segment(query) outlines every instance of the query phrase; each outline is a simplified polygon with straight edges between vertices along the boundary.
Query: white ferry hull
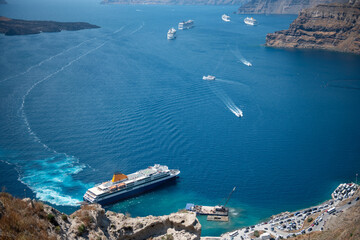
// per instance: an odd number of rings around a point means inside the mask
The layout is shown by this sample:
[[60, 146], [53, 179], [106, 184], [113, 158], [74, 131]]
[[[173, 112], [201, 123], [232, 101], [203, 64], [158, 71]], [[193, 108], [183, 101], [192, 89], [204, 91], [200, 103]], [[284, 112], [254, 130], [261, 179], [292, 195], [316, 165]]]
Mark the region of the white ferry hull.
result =
[[135, 186], [130, 189], [122, 190], [124, 191], [115, 192], [106, 196], [101, 197], [96, 199], [92, 201], [87, 198], [84, 196], [83, 200], [89, 203], [97, 203], [102, 205], [106, 205], [110, 204], [129, 198], [142, 194], [142, 193], [150, 191], [172, 180], [176, 180], [178, 174], [174, 175], [170, 175], [168, 176], [151, 182], [137, 186]]

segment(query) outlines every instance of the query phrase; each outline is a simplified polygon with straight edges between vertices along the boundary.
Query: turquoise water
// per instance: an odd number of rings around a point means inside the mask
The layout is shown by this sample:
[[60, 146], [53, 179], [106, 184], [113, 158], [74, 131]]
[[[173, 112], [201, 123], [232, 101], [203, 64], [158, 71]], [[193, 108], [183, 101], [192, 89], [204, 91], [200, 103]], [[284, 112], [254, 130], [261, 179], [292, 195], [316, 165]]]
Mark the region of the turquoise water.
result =
[[[101, 26], [100, 29], [10, 37], [1, 35], [0, 77], [0, 185], [16, 196], [32, 196], [47, 202], [68, 213], [75, 210], [86, 189], [97, 183], [110, 179], [115, 169], [130, 173], [156, 163], [164, 164], [182, 171], [177, 183], [106, 208], [138, 216], [169, 214], [182, 208], [189, 202], [205, 205], [223, 204], [233, 187], [238, 186], [228, 205], [231, 210], [231, 221], [227, 223], [212, 223], [200, 218], [204, 235], [217, 235], [242, 226], [253, 224], [281, 211], [298, 209], [327, 200], [337, 183], [352, 181], [360, 168], [360, 128], [358, 122], [360, 115], [360, 56], [320, 51], [295, 51], [264, 48], [266, 33], [287, 28], [296, 15], [256, 15], [260, 25], [253, 27], [243, 24], [244, 15], [232, 15], [237, 7], [205, 6], [137, 6], [101, 5], [96, 1], [76, 1], [26, 2], [16, 0], [5, 6], [0, 6], [0, 15], [14, 18], [65, 21], [84, 21]], [[187, 31], [179, 31], [177, 39], [171, 42], [166, 39], [166, 31], [180, 21], [188, 19], [195, 20], [195, 27]], [[220, 20], [223, 13], [229, 13], [232, 20], [229, 24]], [[217, 81], [202, 81], [202, 75], [216, 75]], [[238, 118], [230, 111], [240, 109], [244, 112], [244, 118]], [[252, 63], [251, 67], [244, 64], [244, 60]]]

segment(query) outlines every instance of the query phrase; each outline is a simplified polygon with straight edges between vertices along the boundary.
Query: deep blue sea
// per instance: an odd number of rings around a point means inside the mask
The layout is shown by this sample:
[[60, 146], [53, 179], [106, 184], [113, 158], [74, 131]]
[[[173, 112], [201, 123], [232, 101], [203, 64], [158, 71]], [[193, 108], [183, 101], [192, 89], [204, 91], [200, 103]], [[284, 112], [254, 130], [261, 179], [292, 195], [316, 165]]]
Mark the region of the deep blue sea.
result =
[[[360, 171], [360, 56], [322, 51], [273, 49], [264, 47], [266, 33], [288, 28], [296, 15], [257, 15], [259, 26], [247, 26], [242, 22], [246, 15], [234, 15], [237, 6], [157, 6], [101, 5], [98, 0], [60, 1], [42, 1], [8, 0], [9, 4], [0, 6], [0, 16], [33, 20], [82, 21], [102, 26], [98, 29], [20, 36], [0, 36], [0, 186], [5, 186], [7, 191], [19, 197], [30, 196], [51, 204], [68, 213], [75, 211], [86, 189], [97, 183], [111, 179], [114, 170], [130, 173], [157, 163], [182, 170], [178, 182], [106, 208], [136, 216], [169, 214], [185, 207], [188, 202], [205, 205], [223, 204], [233, 187], [238, 186], [228, 204], [231, 210], [231, 220], [227, 223], [207, 222], [205, 218], [200, 218], [203, 235], [218, 235], [242, 226], [254, 224], [278, 212], [298, 209], [327, 200], [337, 183], [354, 181], [356, 173]], [[166, 40], [166, 30], [189, 18], [195, 20], [195, 28], [185, 31], [178, 31], [176, 40]], [[204, 81], [201, 76], [210, 74], [217, 76], [216, 81]], [[231, 22], [223, 22], [220, 16], [225, 13], [230, 14]], [[243, 110], [244, 118], [237, 118], [233, 112]], [[252, 66], [244, 65], [247, 60]]]

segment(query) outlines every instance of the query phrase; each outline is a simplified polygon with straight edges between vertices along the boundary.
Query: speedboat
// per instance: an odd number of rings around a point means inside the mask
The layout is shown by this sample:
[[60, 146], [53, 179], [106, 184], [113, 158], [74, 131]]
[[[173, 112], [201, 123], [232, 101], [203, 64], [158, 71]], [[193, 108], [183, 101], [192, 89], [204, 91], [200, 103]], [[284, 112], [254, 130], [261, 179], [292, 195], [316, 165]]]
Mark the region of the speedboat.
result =
[[207, 76], [203, 76], [203, 80], [215, 80], [215, 76], [209, 75]]

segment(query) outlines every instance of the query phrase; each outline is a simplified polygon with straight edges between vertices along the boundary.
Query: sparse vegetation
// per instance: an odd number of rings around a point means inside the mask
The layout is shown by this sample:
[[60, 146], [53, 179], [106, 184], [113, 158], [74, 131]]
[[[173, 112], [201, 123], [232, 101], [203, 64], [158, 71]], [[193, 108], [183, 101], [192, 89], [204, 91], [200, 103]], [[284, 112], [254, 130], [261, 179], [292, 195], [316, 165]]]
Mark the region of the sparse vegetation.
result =
[[1, 191], [0, 196], [0, 200], [4, 206], [5, 210], [5, 214], [0, 218], [0, 225], [1, 239], [21, 239], [25, 240], [40, 239], [48, 240], [46, 239], [55, 239], [55, 237], [50, 237], [47, 231], [49, 226], [49, 222], [47, 219], [47, 215], [44, 211], [43, 204], [38, 202], [34, 202], [34, 207], [25, 202], [20, 199], [14, 198], [9, 194]]
[[61, 229], [60, 226], [56, 226], [55, 228], [55, 232], [58, 233], [60, 233]]
[[68, 219], [67, 215], [65, 214], [63, 214], [61, 218], [62, 218], [63, 221], [67, 221]]
[[313, 218], [311, 217], [310, 216], [307, 220], [309, 223], [313, 221]]
[[254, 236], [257, 237], [259, 237], [260, 236], [259, 231], [255, 230], [254, 232]]
[[86, 228], [84, 224], [81, 224], [78, 228], [78, 230], [77, 235], [80, 236], [84, 234], [86, 230]]
[[163, 238], [162, 236], [162, 240], [174, 240], [174, 239], [173, 235], [169, 234], [166, 234]]

